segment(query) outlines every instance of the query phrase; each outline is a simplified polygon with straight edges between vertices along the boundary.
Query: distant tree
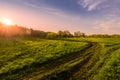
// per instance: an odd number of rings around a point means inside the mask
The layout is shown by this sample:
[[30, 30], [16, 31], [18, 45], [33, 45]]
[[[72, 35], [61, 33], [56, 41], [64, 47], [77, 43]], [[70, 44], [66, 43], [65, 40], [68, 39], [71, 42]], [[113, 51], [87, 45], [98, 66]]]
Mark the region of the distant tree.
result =
[[75, 31], [77, 32], [74, 32], [74, 36], [77, 37], [85, 37], [85, 33], [79, 31]]
[[103, 38], [107, 38], [112, 37], [110, 35], [106, 34], [93, 34], [88, 36], [89, 37], [96, 37]]
[[34, 31], [32, 30], [34, 29], [30, 28], [31, 33]]
[[73, 35], [67, 30], [64, 31], [64, 36], [67, 37], [72, 37]]
[[118, 34], [114, 34], [112, 35], [111, 36], [111, 37], [118, 38], [120, 37], [120, 35]]
[[53, 32], [48, 32], [46, 38], [50, 39], [54, 39], [57, 38], [57, 34]]
[[76, 31], [75, 33], [74, 31], [74, 36], [77, 37], [81, 36], [81, 32], [80, 31]]
[[0, 23], [0, 36], [3, 37], [15, 37], [24, 36], [28, 34], [27, 31], [30, 29], [27, 28], [15, 25], [13, 25], [9, 27], [6, 25]]
[[47, 34], [47, 33], [43, 31], [30, 29], [31, 33], [31, 36], [36, 37], [45, 38]]
[[65, 37], [65, 35], [64, 31], [60, 31], [62, 30], [58, 31], [57, 35], [59, 36], [57, 37]]
[[58, 31], [57, 35], [59, 36], [57, 37], [72, 37], [73, 35], [67, 30], [63, 31]]
[[81, 33], [81, 36], [84, 37], [86, 36], [85, 33]]

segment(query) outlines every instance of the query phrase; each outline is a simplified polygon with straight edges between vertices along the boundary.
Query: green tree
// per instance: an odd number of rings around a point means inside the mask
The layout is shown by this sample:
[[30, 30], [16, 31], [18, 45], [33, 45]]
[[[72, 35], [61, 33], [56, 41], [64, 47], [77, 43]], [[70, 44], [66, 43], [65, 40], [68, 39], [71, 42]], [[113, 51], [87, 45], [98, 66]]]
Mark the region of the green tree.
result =
[[57, 34], [53, 32], [48, 32], [46, 38], [51, 39], [55, 39], [57, 36]]

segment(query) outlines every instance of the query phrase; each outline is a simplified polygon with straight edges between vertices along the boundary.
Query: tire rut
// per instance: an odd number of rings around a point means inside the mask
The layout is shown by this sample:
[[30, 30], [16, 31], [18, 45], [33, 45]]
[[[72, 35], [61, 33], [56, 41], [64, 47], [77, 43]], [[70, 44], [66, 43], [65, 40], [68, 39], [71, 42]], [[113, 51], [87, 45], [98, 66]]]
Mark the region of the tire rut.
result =
[[[83, 53], [87, 55], [79, 55], [78, 57], [80, 60], [80, 57], [84, 59], [77, 64], [70, 68], [71, 69], [61, 71], [57, 73], [55, 72], [50, 73], [48, 76], [44, 76], [40, 78], [39, 76], [40, 80], [53, 80], [55, 78], [55, 80], [77, 80], [75, 79], [74, 78], [74, 74], [80, 72], [81, 70], [85, 70], [87, 66], [89, 63], [89, 62], [92, 58], [94, 51], [91, 51], [92, 47], [94, 50], [97, 45], [98, 47], [97, 43], [92, 43], [91, 42], [92, 46], [82, 52]], [[53, 77], [50, 77], [54, 75], [55, 75], [59, 77], [57, 78]], [[64, 76], [64, 73], [67, 73], [65, 75], [68, 75], [67, 79], [66, 76]], [[70, 61], [68, 62], [67, 60], [64, 64], [71, 62]], [[73, 63], [75, 62], [74, 59], [72, 59], [70, 60], [74, 62]], [[75, 59], [77, 58], [76, 56]]]
[[[39, 71], [34, 73], [34, 72], [28, 76], [25, 76], [25, 80], [26, 79], [30, 80], [27, 78], [32, 77], [29, 79], [34, 80], [34, 78], [35, 78], [39, 77], [40, 79], [40, 76], [42, 77], [41, 78], [45, 76], [42, 76], [43, 75], [44, 75], [49, 72], [56, 69], [56, 70], [60, 68], [59, 67], [65, 64], [71, 62], [69, 63], [73, 62], [72, 63], [78, 60], [81, 60], [79, 59], [85, 56], [90, 56], [90, 54], [89, 53], [85, 53], [86, 51], [87, 50], [91, 48], [93, 46], [95, 46], [91, 43], [90, 42], [89, 46], [82, 50], [78, 52], [67, 55], [65, 55], [56, 60], [48, 62], [47, 61], [45, 65], [44, 63], [44, 68], [40, 68]], [[55, 72], [50, 72], [52, 73], [48, 73], [51, 74]]]

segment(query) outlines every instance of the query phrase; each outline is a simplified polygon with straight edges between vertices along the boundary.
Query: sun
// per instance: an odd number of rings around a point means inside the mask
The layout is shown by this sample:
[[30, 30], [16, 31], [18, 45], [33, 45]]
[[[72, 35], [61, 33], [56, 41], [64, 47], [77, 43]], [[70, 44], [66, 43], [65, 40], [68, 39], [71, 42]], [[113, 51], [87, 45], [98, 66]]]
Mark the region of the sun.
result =
[[6, 25], [13, 25], [13, 22], [9, 19], [2, 19], [1, 22]]

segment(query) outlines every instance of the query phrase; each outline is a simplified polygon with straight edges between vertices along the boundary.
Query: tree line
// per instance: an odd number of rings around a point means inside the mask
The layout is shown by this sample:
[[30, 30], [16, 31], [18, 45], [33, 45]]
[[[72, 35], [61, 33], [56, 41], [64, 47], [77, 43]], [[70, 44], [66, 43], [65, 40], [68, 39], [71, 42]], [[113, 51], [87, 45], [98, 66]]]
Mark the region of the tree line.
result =
[[73, 34], [69, 32], [71, 31], [65, 30], [66, 31], [59, 30], [57, 33], [53, 32], [47, 32], [39, 30], [35, 30], [31, 28], [29, 30], [28, 28], [16, 25], [11, 26], [5, 25], [1, 23], [0, 24], [0, 37], [20, 37], [29, 36], [34, 37], [47, 38], [51, 38], [49, 39], [55, 38], [59, 38], [70, 37], [74, 37], [74, 36], [78, 37], [83, 36], [84, 38], [85, 35], [86, 34], [79, 31], [78, 31]]
[[111, 35], [105, 34], [97, 34], [87, 35], [84, 33], [80, 31], [77, 31], [73, 33], [75, 34], [69, 33], [71, 32], [67, 30], [61, 31], [63, 30], [59, 30], [57, 33], [53, 32], [47, 32], [39, 30], [35, 30], [31, 28], [29, 30], [28, 28], [16, 25], [10, 26], [5, 25], [1, 23], [0, 24], [0, 37], [33, 37], [46, 38], [50, 39], [59, 38], [65, 38], [69, 37], [67, 38], [72, 37], [104, 37], [102, 38], [107, 37], [120, 37], [120, 35], [118, 34]]
[[73, 37], [85, 37], [85, 33], [79, 31], [75, 32], [73, 33], [75, 34], [69, 33], [71, 32], [67, 30], [61, 31], [63, 30], [59, 30], [57, 33], [53, 32], [46, 32], [38, 30], [29, 29], [29, 33], [31, 33], [29, 35], [33, 37], [47, 38], [50, 39], [56, 38], [60, 38]]

